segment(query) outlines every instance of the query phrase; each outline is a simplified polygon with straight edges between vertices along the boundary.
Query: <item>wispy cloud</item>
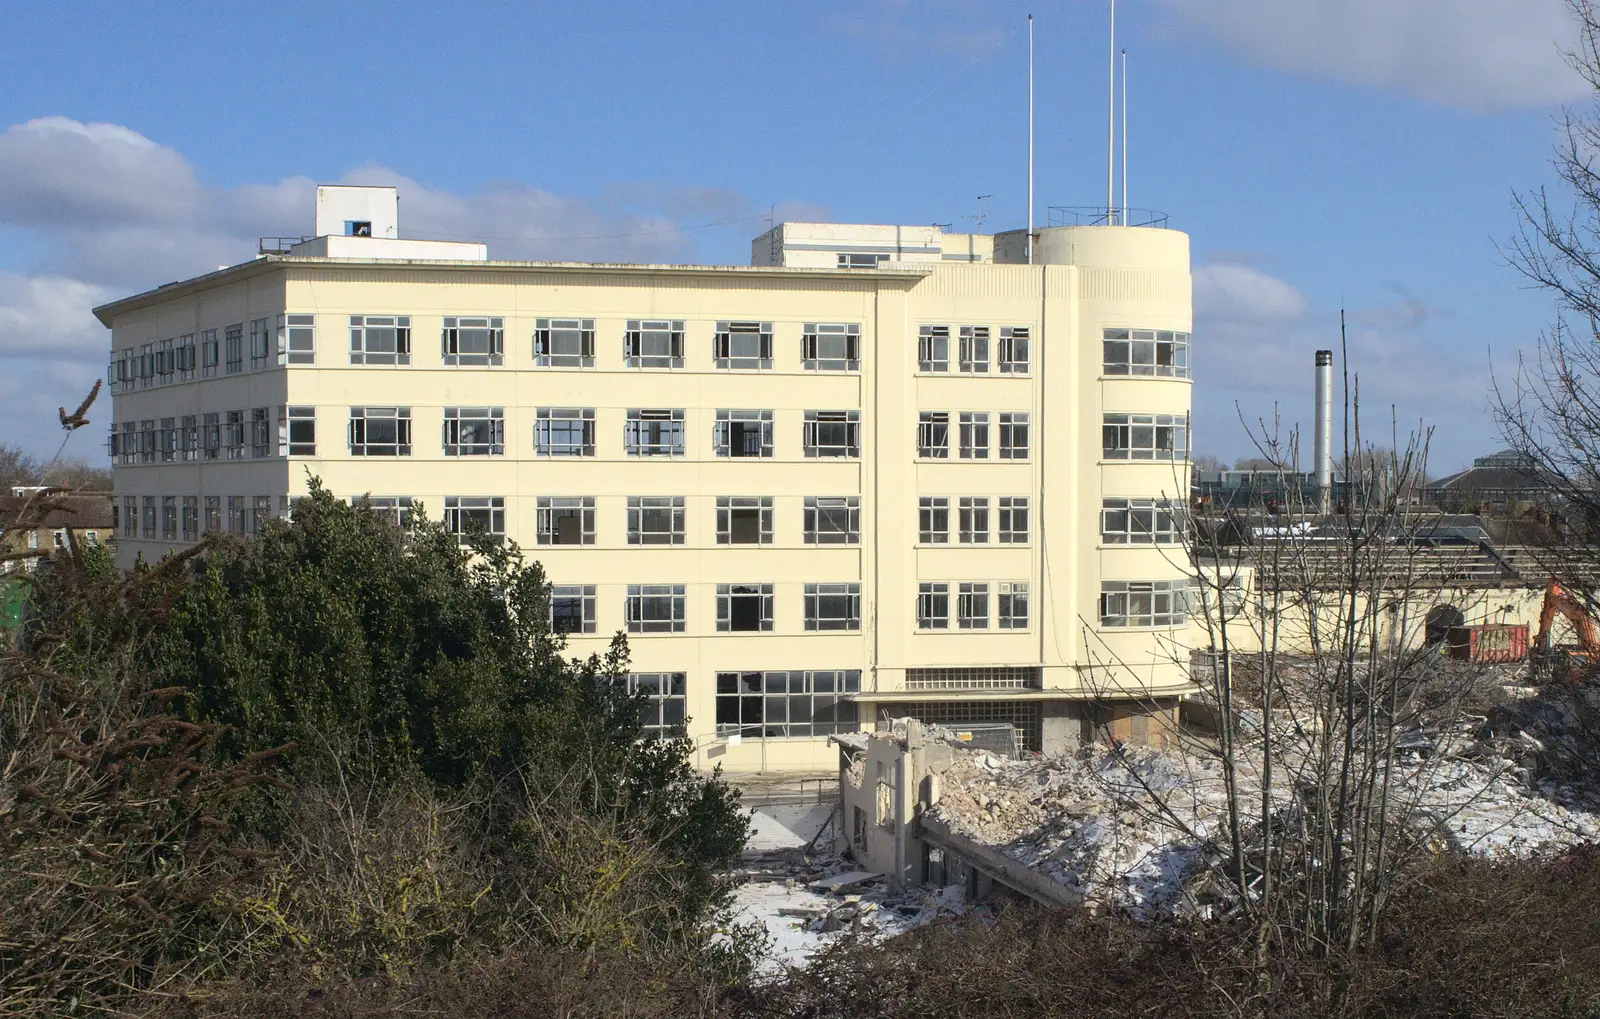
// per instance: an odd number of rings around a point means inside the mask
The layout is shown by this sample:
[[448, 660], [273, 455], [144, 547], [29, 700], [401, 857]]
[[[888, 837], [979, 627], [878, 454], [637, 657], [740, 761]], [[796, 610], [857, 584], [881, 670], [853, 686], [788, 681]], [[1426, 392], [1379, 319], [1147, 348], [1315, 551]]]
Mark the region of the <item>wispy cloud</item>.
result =
[[822, 28], [831, 34], [870, 43], [886, 58], [901, 60], [932, 56], [947, 56], [971, 60], [995, 53], [1004, 43], [1006, 33], [998, 24], [999, 15], [993, 5], [971, 0], [880, 0], [852, 7], [849, 12], [826, 15], [822, 20]]
[[1184, 28], [1196, 30], [1262, 66], [1313, 76], [1331, 78], [1412, 97], [1443, 106], [1479, 111], [1554, 104], [1586, 95], [1586, 85], [1561, 55], [1577, 43], [1577, 25], [1565, 0], [1460, 0], [1449, 4], [1427, 0], [1159, 0]]

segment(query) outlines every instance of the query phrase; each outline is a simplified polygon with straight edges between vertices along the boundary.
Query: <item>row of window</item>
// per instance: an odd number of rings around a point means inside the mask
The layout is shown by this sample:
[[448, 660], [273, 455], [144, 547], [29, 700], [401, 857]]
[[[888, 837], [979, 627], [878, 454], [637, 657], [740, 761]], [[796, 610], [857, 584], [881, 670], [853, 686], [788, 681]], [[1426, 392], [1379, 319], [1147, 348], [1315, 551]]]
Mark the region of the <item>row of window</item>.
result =
[[[120, 465], [183, 461], [317, 455], [316, 407], [278, 407], [276, 433], [269, 407], [114, 423], [107, 450]], [[1112, 460], [1184, 461], [1188, 456], [1187, 418], [1182, 415], [1104, 414], [1103, 457]], [[958, 412], [956, 433], [958, 457], [967, 460], [987, 460], [993, 448], [998, 460], [1026, 460], [1030, 452], [1030, 415], [1025, 412], [998, 412], [998, 426], [992, 430], [990, 412]], [[349, 409], [347, 447], [351, 456], [382, 457], [411, 456], [414, 448], [412, 407], [353, 407]], [[445, 456], [496, 456], [505, 454], [506, 416], [503, 407], [446, 407], [442, 409], [441, 448]], [[533, 450], [538, 457], [594, 457], [597, 452], [595, 408], [536, 407]], [[687, 452], [686, 411], [681, 408], [627, 408], [623, 431], [623, 453], [636, 457], [684, 457]], [[774, 411], [718, 409], [713, 422], [714, 455], [720, 458], [771, 458], [774, 454]], [[801, 448], [806, 458], [852, 458], [860, 456], [860, 411], [803, 411]], [[950, 459], [950, 412], [921, 412], [918, 424], [918, 456], [925, 459]]]
[[[246, 371], [279, 365], [315, 363], [315, 317], [285, 314], [241, 323], [202, 332], [122, 349], [109, 363], [107, 379], [113, 393]], [[1031, 362], [1031, 332], [1027, 326], [923, 325], [918, 328], [917, 368], [919, 372], [1027, 375]], [[1118, 328], [1103, 329], [1103, 374], [1190, 378], [1190, 338], [1187, 332]], [[412, 318], [399, 315], [349, 315], [350, 364], [399, 366], [412, 364]], [[443, 317], [440, 333], [441, 364], [454, 366], [496, 366], [505, 363], [505, 330], [503, 317]], [[531, 340], [534, 364], [543, 367], [593, 367], [596, 362], [596, 320], [592, 318], [537, 318]], [[626, 320], [622, 335], [622, 363], [635, 368], [683, 368], [688, 331], [686, 320]], [[712, 357], [717, 368], [762, 370], [774, 368], [774, 322], [717, 321], [711, 337]], [[808, 371], [852, 371], [860, 369], [860, 323], [812, 323], [801, 326], [799, 366]]]
[[[860, 691], [860, 670], [808, 670], [792, 671], [717, 672], [716, 677], [716, 732], [720, 735], [738, 734], [751, 739], [824, 736], [857, 730], [858, 722], [853, 697]], [[640, 724], [647, 736], [668, 736], [681, 733], [688, 722], [686, 673], [681, 672], [627, 673], [624, 680], [628, 693], [640, 695]]]
[[123, 537], [173, 541], [197, 541], [202, 533], [232, 533], [249, 537], [259, 534], [265, 521], [274, 515], [271, 496], [147, 496], [123, 496], [120, 508], [113, 502], [116, 529]]

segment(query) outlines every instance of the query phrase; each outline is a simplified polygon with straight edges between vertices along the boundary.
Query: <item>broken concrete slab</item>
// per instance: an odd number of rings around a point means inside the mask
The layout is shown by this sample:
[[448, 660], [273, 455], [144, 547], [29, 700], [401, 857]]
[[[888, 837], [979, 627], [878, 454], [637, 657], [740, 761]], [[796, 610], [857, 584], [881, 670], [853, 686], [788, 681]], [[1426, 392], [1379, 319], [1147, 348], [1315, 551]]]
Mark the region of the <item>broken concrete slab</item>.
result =
[[808, 887], [814, 890], [837, 894], [852, 890], [865, 884], [883, 879], [883, 873], [856, 870], [833, 875], [810, 883]]

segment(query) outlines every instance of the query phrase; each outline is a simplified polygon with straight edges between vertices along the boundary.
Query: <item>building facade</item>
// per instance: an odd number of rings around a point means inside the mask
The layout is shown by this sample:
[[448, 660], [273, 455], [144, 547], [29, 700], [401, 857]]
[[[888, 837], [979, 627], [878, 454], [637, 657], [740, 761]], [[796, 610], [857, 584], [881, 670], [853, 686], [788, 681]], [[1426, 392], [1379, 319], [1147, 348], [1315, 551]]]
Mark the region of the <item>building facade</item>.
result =
[[[383, 253], [361, 258], [361, 220], [341, 233], [96, 309], [112, 334], [113, 448], [123, 563], [184, 547], [210, 529], [252, 533], [319, 478], [336, 494], [505, 536], [541, 562], [555, 586], [552, 611], [574, 654], [600, 650], [619, 629], [631, 642], [634, 687], [650, 692], [654, 724], [685, 722], [703, 760], [739, 772], [831, 769], [827, 736], [905, 714], [937, 722], [1013, 721], [1033, 749], [1063, 749], [1081, 739], [1097, 711], [1140, 705], [1165, 713], [1188, 688], [1185, 558], [1173, 513], [1188, 495], [1190, 274], [1187, 235], [1162, 228], [1078, 227], [1042, 231], [1033, 264], [883, 261], [875, 268], [544, 263], [395, 255], [397, 240], [373, 236]], [[993, 248], [1015, 252], [1016, 236], [999, 235]]]

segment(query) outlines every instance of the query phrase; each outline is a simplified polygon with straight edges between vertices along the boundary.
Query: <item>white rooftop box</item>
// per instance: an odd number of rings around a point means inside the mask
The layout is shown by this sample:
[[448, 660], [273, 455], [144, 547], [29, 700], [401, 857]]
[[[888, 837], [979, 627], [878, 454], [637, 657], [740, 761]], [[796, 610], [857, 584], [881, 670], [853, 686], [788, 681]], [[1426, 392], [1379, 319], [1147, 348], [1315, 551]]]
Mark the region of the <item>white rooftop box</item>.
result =
[[315, 236], [347, 236], [398, 239], [398, 193], [395, 187], [377, 186], [322, 185], [317, 187]]

